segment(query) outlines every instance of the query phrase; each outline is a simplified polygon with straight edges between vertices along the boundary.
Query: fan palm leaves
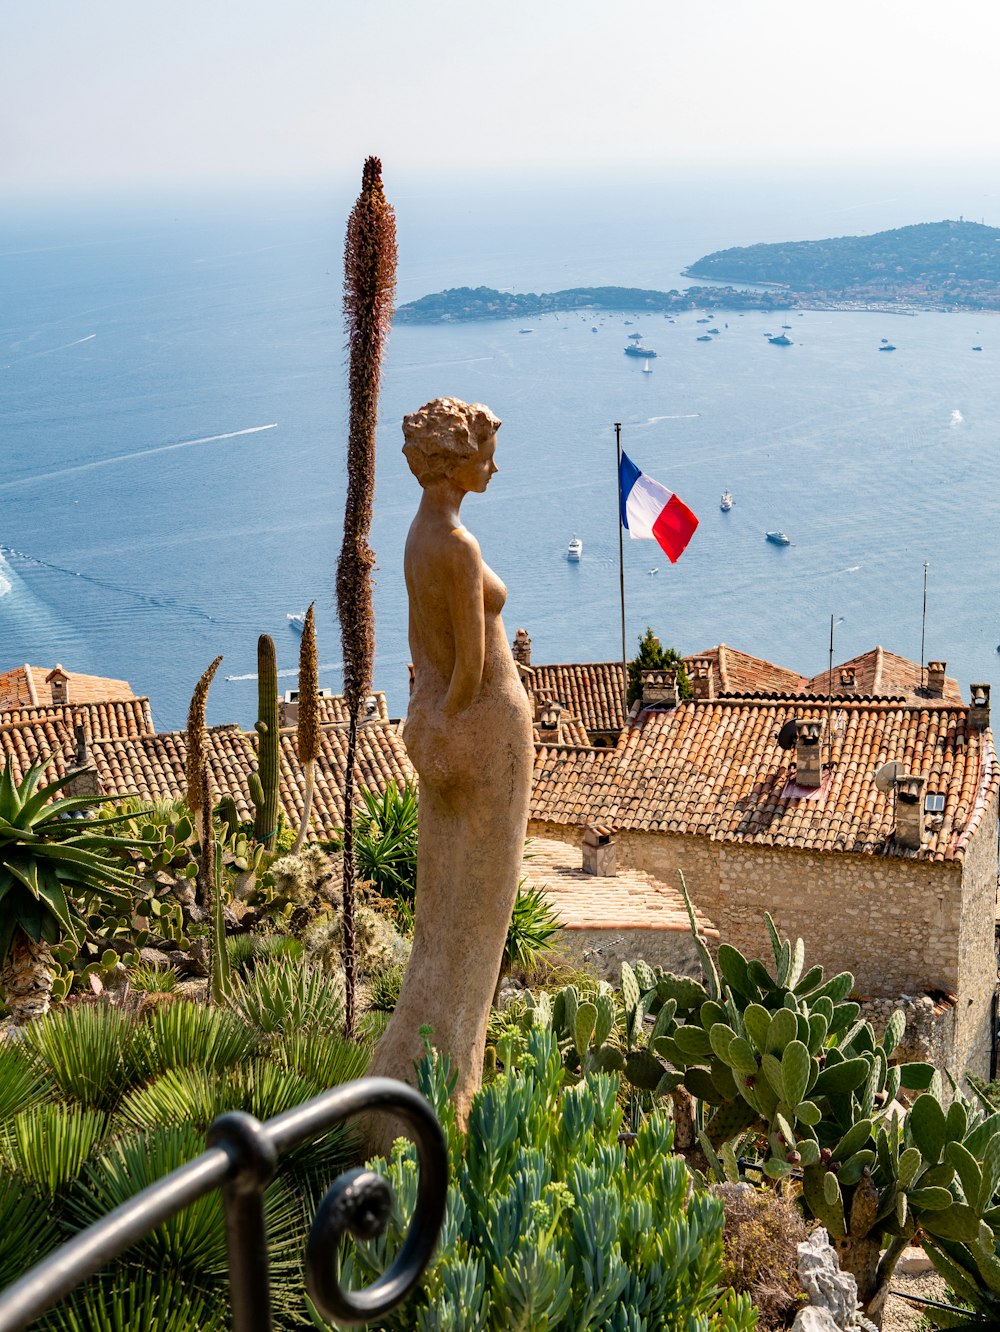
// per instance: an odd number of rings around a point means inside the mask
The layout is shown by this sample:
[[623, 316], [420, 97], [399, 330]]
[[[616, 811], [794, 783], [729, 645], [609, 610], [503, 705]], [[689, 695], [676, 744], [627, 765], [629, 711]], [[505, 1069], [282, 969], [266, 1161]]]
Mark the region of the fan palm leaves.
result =
[[0, 983], [16, 1023], [24, 1023], [48, 1010], [52, 981], [52, 959], [48, 948], [67, 935], [75, 935], [88, 902], [98, 900], [126, 908], [134, 873], [123, 864], [122, 856], [133, 844], [109, 831], [129, 816], [87, 817], [95, 802], [91, 797], [57, 797], [72, 775], [39, 786], [45, 761], [34, 762], [20, 781], [15, 783], [12, 758], [7, 759], [0, 781]]

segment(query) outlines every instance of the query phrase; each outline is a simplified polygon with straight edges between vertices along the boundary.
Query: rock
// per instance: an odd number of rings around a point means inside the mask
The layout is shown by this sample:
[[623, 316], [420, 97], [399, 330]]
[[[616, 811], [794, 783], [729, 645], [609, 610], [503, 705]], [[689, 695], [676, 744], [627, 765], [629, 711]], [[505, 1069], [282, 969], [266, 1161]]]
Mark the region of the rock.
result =
[[[857, 1283], [853, 1275], [841, 1271], [836, 1253], [824, 1228], [818, 1228], [804, 1241], [797, 1246], [799, 1278], [813, 1308], [824, 1311], [830, 1316], [833, 1326], [843, 1330], [856, 1325], [858, 1321]], [[814, 1332], [829, 1324], [812, 1324]]]
[[811, 1305], [798, 1310], [790, 1332], [841, 1332], [839, 1326], [832, 1316], [826, 1309]]
[[904, 1250], [897, 1264], [896, 1271], [903, 1274], [920, 1274], [933, 1271], [933, 1264], [921, 1248], [911, 1246]]
[[146, 963], [153, 966], [165, 968], [170, 965], [170, 960], [166, 952], [157, 948], [146, 946], [139, 950], [141, 960]]

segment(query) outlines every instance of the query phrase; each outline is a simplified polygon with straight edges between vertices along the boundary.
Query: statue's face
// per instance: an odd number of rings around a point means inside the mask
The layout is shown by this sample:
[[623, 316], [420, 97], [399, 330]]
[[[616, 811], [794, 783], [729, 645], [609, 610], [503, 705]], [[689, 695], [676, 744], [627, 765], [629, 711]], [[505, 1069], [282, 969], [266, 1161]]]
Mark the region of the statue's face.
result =
[[485, 491], [491, 478], [499, 470], [494, 460], [496, 445], [496, 436], [494, 432], [480, 447], [476, 454], [461, 461], [452, 470], [450, 479], [464, 492], [481, 493]]

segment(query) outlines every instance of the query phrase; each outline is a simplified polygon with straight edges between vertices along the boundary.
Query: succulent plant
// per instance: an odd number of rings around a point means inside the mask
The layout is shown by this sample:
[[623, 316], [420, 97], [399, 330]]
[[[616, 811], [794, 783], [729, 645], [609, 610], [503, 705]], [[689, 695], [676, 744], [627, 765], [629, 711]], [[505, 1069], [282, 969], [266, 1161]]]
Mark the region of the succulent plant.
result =
[[258, 736], [258, 771], [250, 775], [248, 785], [255, 812], [252, 837], [261, 845], [270, 849], [278, 829], [279, 811], [279, 745], [277, 667], [274, 641], [269, 635], [261, 634], [258, 640], [258, 719], [255, 725]]
[[[722, 1207], [719, 1199], [692, 1190], [684, 1162], [671, 1152], [671, 1123], [663, 1111], [648, 1116], [628, 1149], [621, 1141], [617, 1075], [594, 1071], [576, 1085], [566, 1086], [562, 1054], [553, 1032], [536, 1027], [529, 1032], [523, 1066], [499, 1075], [475, 1093], [466, 1138], [456, 1133], [447, 1062], [429, 1058], [417, 1069], [419, 1089], [431, 1100], [448, 1133], [453, 1176], [439, 1249], [416, 1294], [385, 1319], [386, 1332], [436, 1332], [441, 1329], [525, 1328], [562, 1332], [588, 1327], [630, 1332], [656, 1328], [699, 1328], [706, 1332], [748, 1332], [757, 1320], [748, 1298], [720, 1292]], [[345, 1278], [359, 1284], [380, 1275], [398, 1247], [417, 1192], [413, 1144], [398, 1142], [388, 1165], [380, 1158], [371, 1166], [389, 1179], [397, 1203], [385, 1235], [356, 1245], [345, 1260]], [[603, 1003], [593, 1031], [606, 1026], [609, 1014]], [[580, 1003], [576, 1016], [586, 1027], [592, 1015]]]

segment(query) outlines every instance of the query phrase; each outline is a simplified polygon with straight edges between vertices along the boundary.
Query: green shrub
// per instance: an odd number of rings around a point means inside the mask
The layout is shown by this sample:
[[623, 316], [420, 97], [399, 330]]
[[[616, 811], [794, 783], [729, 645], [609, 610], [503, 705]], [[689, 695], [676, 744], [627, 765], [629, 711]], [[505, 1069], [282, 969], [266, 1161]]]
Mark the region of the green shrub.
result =
[[769, 1188], [755, 1189], [748, 1184], [716, 1186], [712, 1191], [722, 1199], [725, 1210], [723, 1280], [737, 1292], [748, 1295], [758, 1313], [758, 1332], [780, 1332], [792, 1323], [797, 1308], [805, 1300], [797, 1270], [797, 1245], [807, 1239], [807, 1228], [794, 1202]]

